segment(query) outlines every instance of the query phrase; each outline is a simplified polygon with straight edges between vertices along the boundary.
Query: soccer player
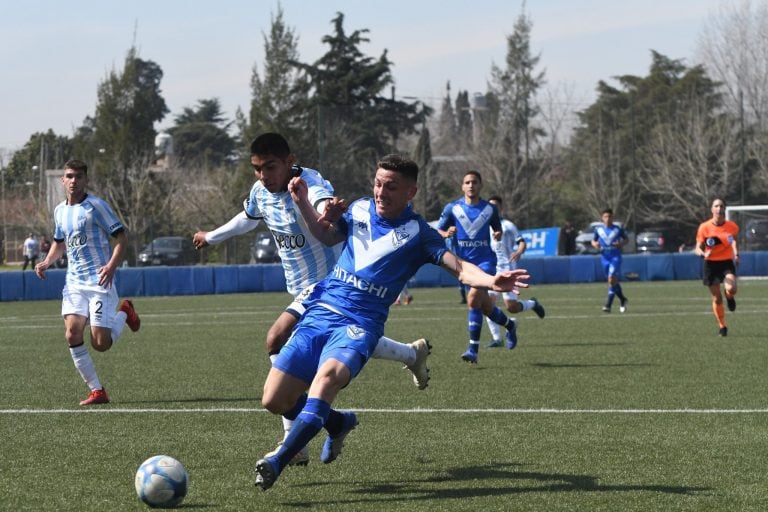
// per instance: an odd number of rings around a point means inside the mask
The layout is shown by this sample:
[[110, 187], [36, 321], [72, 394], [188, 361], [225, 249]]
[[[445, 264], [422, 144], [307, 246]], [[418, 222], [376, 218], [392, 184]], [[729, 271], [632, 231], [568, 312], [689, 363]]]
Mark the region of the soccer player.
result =
[[595, 227], [592, 245], [601, 252], [601, 261], [604, 273], [607, 277], [608, 287], [607, 301], [601, 310], [606, 313], [610, 313], [614, 298], [618, 297], [620, 301], [620, 313], [626, 312], [628, 307], [628, 300], [624, 295], [618, 278], [621, 272], [622, 254], [622, 247], [629, 241], [623, 227], [613, 223], [613, 212], [612, 208], [606, 208], [601, 215], [602, 224]]
[[316, 237], [331, 246], [345, 240], [340, 258], [331, 272], [314, 290], [312, 300], [289, 340], [280, 352], [265, 382], [261, 404], [271, 412], [296, 419], [290, 434], [276, 452], [259, 460], [256, 465], [256, 485], [266, 491], [273, 485], [290, 459], [324, 427], [328, 433], [321, 456], [323, 463], [330, 463], [340, 455], [345, 438], [359, 423], [354, 411], [340, 412], [330, 408], [338, 393], [358, 375], [374, 350], [384, 329], [390, 306], [406, 282], [425, 263], [440, 265], [463, 282], [475, 287], [485, 287], [507, 292], [514, 286], [526, 286], [527, 273], [523, 270], [511, 271], [492, 276], [449, 252], [440, 236], [409, 205], [417, 190], [418, 166], [412, 161], [398, 155], [389, 155], [379, 161], [374, 180], [373, 197], [354, 201], [343, 214], [343, 204], [332, 201], [322, 216], [317, 213], [307, 196], [307, 185], [301, 178], [291, 180], [290, 189], [296, 203]]
[[[130, 300], [122, 300], [119, 309], [115, 311], [119, 299], [113, 284], [114, 275], [123, 259], [127, 244], [127, 238], [124, 226], [107, 203], [100, 198], [87, 193], [87, 165], [81, 160], [70, 160], [65, 164], [62, 182], [67, 198], [54, 209], [55, 230], [50, 250], [44, 259], [35, 266], [36, 275], [44, 280], [46, 270], [67, 251], [68, 259], [66, 282], [62, 294], [62, 314], [65, 325], [65, 335], [75, 367], [90, 389], [90, 395], [79, 403], [83, 406], [108, 403], [109, 398], [97, 375], [93, 361], [84, 342], [85, 325], [90, 322], [91, 344], [95, 350], [102, 352], [111, 348], [118, 340], [126, 324], [133, 332], [140, 329], [140, 319]], [[109, 237], [115, 240], [111, 249]]]
[[[497, 208], [480, 197], [482, 179], [478, 171], [470, 170], [464, 176], [462, 182], [463, 197], [449, 203], [445, 206], [437, 225], [437, 230], [445, 239], [456, 235], [457, 256], [476, 265], [488, 274], [496, 273], [496, 256], [491, 246], [491, 239], [500, 240], [502, 235], [500, 217]], [[506, 344], [509, 349], [514, 349], [517, 344], [516, 321], [509, 318], [497, 307], [485, 288], [470, 287], [467, 293], [469, 344], [468, 350], [461, 355], [462, 360], [475, 364], [477, 363], [483, 316], [506, 328]]]
[[700, 224], [697, 233], [694, 252], [704, 258], [704, 271], [703, 284], [709, 288], [712, 299], [712, 309], [719, 325], [719, 336], [724, 337], [728, 335], [720, 284], [724, 285], [728, 310], [732, 312], [736, 310], [736, 302], [735, 297], [737, 290], [736, 267], [740, 264], [738, 245], [737, 241], [739, 228], [737, 224], [725, 218], [726, 203], [724, 199], [717, 197], [711, 203], [712, 218]]
[[[288, 188], [291, 178], [300, 177], [308, 186], [308, 200], [322, 214], [328, 200], [333, 199], [333, 187], [318, 171], [298, 166], [286, 140], [278, 133], [265, 133], [256, 138], [250, 146], [251, 161], [257, 180], [244, 204], [244, 211], [225, 224], [210, 232], [200, 231], [194, 234], [193, 243], [198, 249], [253, 230], [262, 220], [271, 231], [277, 245], [285, 275], [287, 291], [296, 298], [278, 317], [267, 333], [266, 346], [270, 359], [274, 361], [305, 309], [303, 302], [310, 296], [313, 287], [333, 269], [341, 247], [328, 247], [313, 236], [296, 207]], [[414, 382], [419, 389], [426, 389], [430, 374], [426, 364], [430, 344], [423, 338], [406, 345], [382, 336], [372, 357], [402, 362], [412, 373]], [[303, 450], [293, 463], [302, 465], [308, 462], [308, 451]], [[292, 421], [284, 419], [284, 437], [288, 435]]]
[[[502, 235], [500, 240], [491, 239], [491, 246], [496, 255], [497, 260], [496, 271], [502, 271], [516, 269], [518, 265], [519, 260], [525, 252], [527, 245], [514, 223], [503, 217], [501, 219]], [[519, 300], [517, 290], [501, 293], [508, 312], [514, 314], [524, 311], [533, 310], [539, 318], [544, 318], [545, 310], [535, 297], [523, 301]], [[501, 330], [499, 325], [486, 316], [486, 321], [493, 340], [488, 346], [488, 348], [502, 347]], [[496, 207], [501, 214], [503, 202], [501, 196], [493, 195], [487, 201]], [[494, 303], [498, 300], [499, 293], [491, 290], [488, 293]]]

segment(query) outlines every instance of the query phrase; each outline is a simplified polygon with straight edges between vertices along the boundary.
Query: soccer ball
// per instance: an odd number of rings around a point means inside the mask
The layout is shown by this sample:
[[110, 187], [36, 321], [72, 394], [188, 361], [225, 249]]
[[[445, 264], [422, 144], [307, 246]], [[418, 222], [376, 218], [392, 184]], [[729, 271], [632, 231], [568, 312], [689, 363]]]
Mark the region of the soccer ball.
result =
[[188, 488], [188, 475], [186, 470], [180, 462], [170, 456], [162, 455], [156, 455], [144, 461], [137, 470], [135, 478], [135, 488], [139, 498], [151, 507], [172, 507], [180, 504], [186, 495]]

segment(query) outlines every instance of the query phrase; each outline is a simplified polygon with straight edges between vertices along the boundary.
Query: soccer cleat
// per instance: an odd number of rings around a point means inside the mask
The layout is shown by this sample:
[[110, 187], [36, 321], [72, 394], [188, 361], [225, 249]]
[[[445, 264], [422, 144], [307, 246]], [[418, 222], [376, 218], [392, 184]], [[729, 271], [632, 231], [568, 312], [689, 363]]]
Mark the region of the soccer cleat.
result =
[[92, 390], [88, 397], [85, 399], [80, 401], [78, 405], [85, 406], [91, 405], [104, 404], [109, 403], [109, 398], [104, 388], [96, 390]]
[[141, 323], [140, 318], [135, 309], [131, 300], [123, 300], [120, 305], [119, 310], [126, 313], [126, 323], [131, 330], [131, 331], [135, 332], [139, 330]]
[[620, 301], [620, 307], [619, 309], [620, 313], [624, 313], [627, 311], [628, 307], [628, 299], [625, 298]]
[[734, 312], [736, 309], [736, 302], [734, 297], [726, 297], [727, 305], [729, 311]]
[[276, 468], [277, 464], [267, 457], [263, 459], [259, 460], [256, 464], [255, 470], [256, 472], [255, 485], [260, 487], [264, 492], [273, 486], [279, 475], [279, 473]]
[[605, 313], [610, 313], [611, 311], [611, 307], [607, 305], [606, 305], [602, 307], [602, 311]]
[[[300, 451], [296, 453], [288, 463], [288, 466], [304, 466], [308, 465], [309, 461], [309, 451], [307, 446], [304, 446]], [[276, 457], [278, 451], [284, 442], [281, 440], [278, 444], [277, 448], [270, 452], [265, 455], [265, 458], [271, 458]]]
[[430, 371], [426, 364], [427, 358], [430, 353], [432, 347], [428, 340], [421, 338], [409, 344], [414, 348], [416, 355], [416, 359], [412, 365], [408, 365], [404, 366], [413, 374], [413, 383], [421, 390], [425, 389], [428, 385]]
[[333, 438], [328, 434], [323, 446], [320, 458], [324, 464], [328, 464], [334, 461], [341, 453], [346, 436], [359, 424], [359, 422], [356, 416], [352, 411], [341, 413], [344, 415], [343, 428], [341, 432]]
[[412, 295], [408, 295], [407, 297], [406, 295], [405, 302], [404, 300], [405, 305], [409, 305], [413, 300], [413, 296]]
[[502, 346], [502, 342], [499, 340], [493, 340], [493, 341], [489, 343], [486, 347], [489, 348], [497, 348]]
[[531, 299], [534, 303], [534, 305], [532, 309], [540, 319], [545, 317], [545, 311], [544, 307], [540, 304], [536, 298], [532, 297]]
[[728, 328], [726, 327], [721, 327], [719, 330], [719, 334], [717, 334], [721, 337], [726, 337], [728, 333]]
[[472, 364], [477, 364], [478, 359], [477, 354], [477, 353], [470, 351], [472, 350], [467, 350], [466, 352], [462, 354], [461, 359]]
[[508, 325], [506, 335], [506, 344], [507, 348], [511, 350], [515, 348], [518, 342], [516, 331], [516, 321], [511, 319]]

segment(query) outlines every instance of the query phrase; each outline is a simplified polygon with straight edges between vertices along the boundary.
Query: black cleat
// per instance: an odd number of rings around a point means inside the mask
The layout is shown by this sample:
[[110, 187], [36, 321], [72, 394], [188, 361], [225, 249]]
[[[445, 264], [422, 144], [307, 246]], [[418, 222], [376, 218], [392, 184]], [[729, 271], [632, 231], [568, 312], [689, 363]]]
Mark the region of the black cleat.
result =
[[734, 312], [736, 309], [736, 303], [735, 298], [731, 297], [730, 298], [726, 297], [727, 305], [729, 311]]
[[728, 328], [726, 327], [721, 327], [719, 330], [719, 334], [717, 334], [721, 337], [726, 337], [728, 333]]

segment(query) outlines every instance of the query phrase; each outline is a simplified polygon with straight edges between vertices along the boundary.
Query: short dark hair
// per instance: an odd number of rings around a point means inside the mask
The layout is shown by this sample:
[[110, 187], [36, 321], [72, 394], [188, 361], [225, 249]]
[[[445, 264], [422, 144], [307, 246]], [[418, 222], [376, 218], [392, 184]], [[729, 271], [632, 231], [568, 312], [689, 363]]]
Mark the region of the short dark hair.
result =
[[272, 155], [281, 158], [287, 158], [291, 153], [288, 143], [284, 137], [277, 133], [269, 132], [259, 136], [251, 142], [250, 151], [251, 155]]
[[724, 206], [727, 206], [727, 203], [724, 197], [725, 196], [717, 195], [716, 195], [712, 197], [709, 203], [711, 208], [715, 201], [720, 200], [722, 201]]
[[418, 180], [418, 173], [419, 171], [418, 164], [414, 161], [404, 156], [397, 154], [390, 154], [383, 157], [378, 161], [377, 166], [379, 168], [400, 173], [400, 174], [413, 180], [414, 182]]
[[69, 159], [64, 165], [64, 169], [70, 169], [83, 172], [83, 174], [87, 174], [88, 166], [84, 161], [77, 159]]
[[481, 184], [482, 182], [482, 178], [479, 172], [480, 171], [473, 170], [469, 170], [465, 172], [464, 177], [468, 175], [472, 175], [476, 177]]
[[488, 201], [495, 201], [501, 204], [503, 203], [503, 201], [501, 197], [497, 195], [493, 195], [489, 197]]
[[613, 208], [606, 208], [601, 212], [601, 216], [603, 214], [609, 213], [607, 214], [613, 215], [614, 213], [612, 209]]

